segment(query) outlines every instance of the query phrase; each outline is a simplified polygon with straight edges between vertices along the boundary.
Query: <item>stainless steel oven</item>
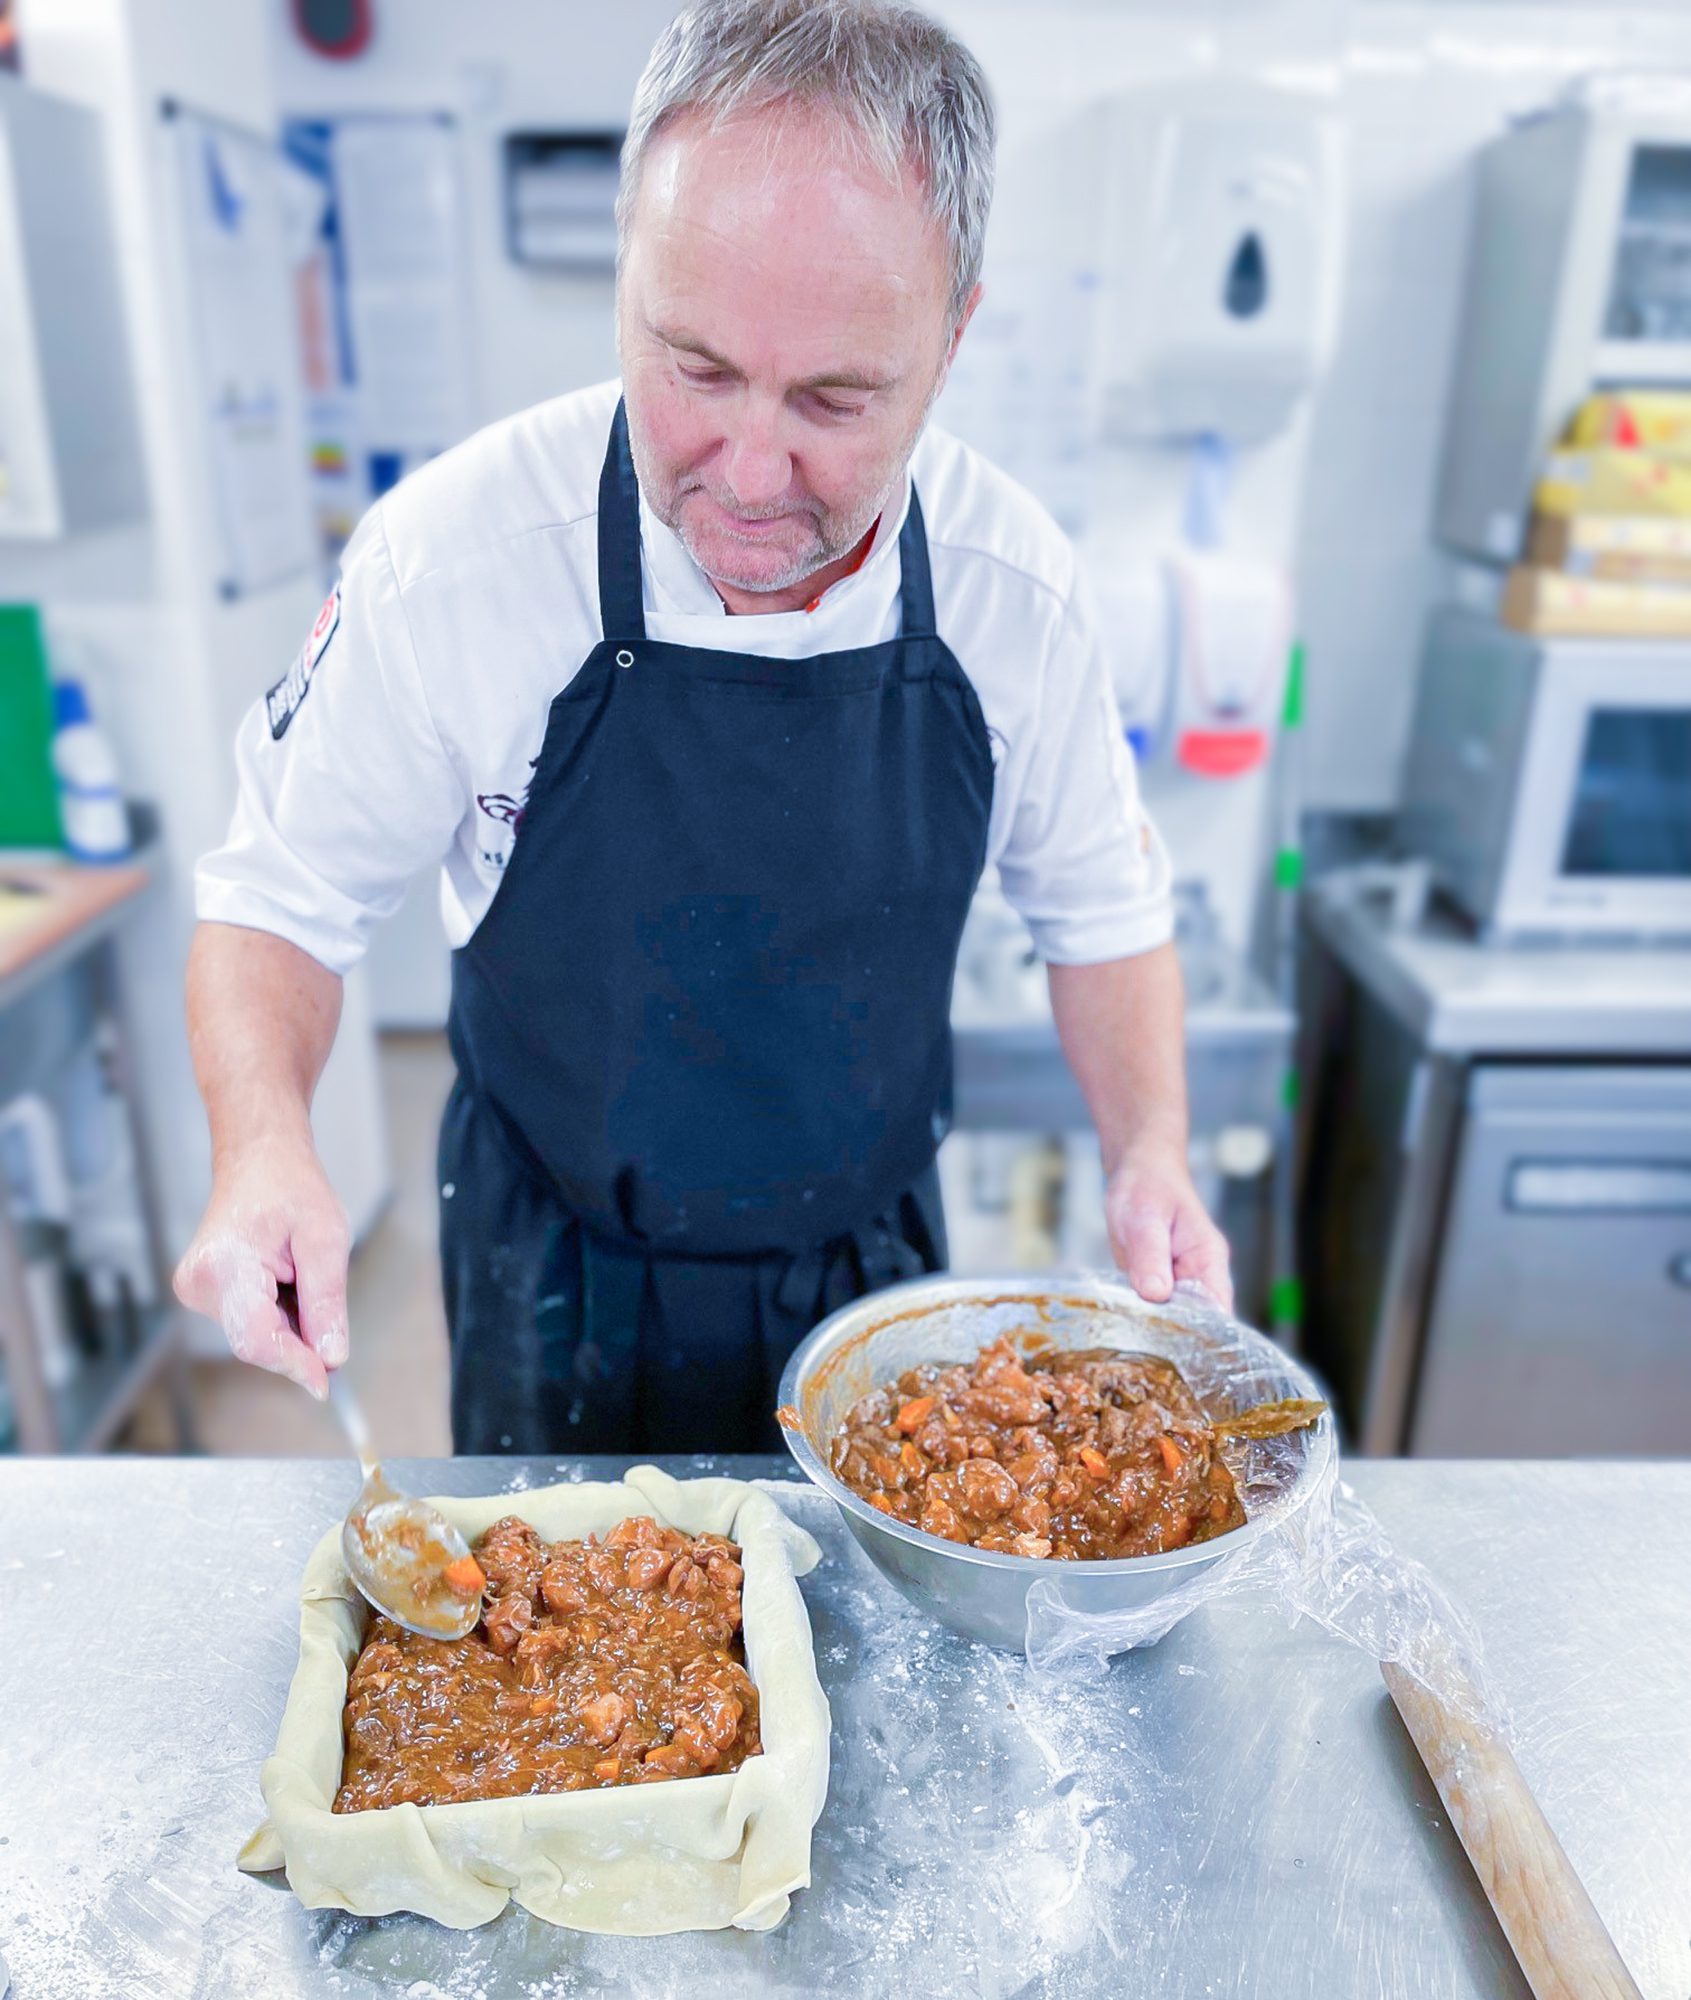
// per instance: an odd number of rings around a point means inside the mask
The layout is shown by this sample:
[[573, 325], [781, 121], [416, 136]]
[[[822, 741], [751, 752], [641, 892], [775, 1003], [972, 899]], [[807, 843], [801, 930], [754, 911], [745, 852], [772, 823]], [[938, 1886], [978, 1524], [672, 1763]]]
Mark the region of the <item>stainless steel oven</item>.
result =
[[1691, 644], [1637, 640], [1541, 639], [1509, 631], [1484, 614], [1452, 607], [1434, 614], [1422, 669], [1398, 828], [1405, 851], [1428, 859], [1440, 885], [1491, 939], [1560, 935], [1663, 938], [1691, 936]]

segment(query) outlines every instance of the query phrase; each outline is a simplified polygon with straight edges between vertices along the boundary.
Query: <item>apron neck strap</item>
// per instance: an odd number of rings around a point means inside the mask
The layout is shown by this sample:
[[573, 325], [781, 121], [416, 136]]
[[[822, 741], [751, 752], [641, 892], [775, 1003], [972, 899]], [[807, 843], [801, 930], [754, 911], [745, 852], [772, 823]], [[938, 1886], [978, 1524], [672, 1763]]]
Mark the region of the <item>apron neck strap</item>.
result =
[[598, 524], [598, 565], [602, 631], [604, 639], [641, 639], [645, 638], [638, 489], [629, 445], [625, 402], [619, 397], [600, 478]]
[[[645, 638], [638, 488], [629, 444], [625, 401], [619, 399], [600, 476], [598, 526], [598, 570], [602, 631], [605, 640]], [[902, 637], [933, 636], [936, 628], [927, 540], [919, 497], [912, 484], [907, 513], [899, 538], [901, 631]]]
[[937, 630], [925, 524], [917, 492], [912, 482], [906, 518], [899, 537], [901, 630], [902, 637], [934, 636]]

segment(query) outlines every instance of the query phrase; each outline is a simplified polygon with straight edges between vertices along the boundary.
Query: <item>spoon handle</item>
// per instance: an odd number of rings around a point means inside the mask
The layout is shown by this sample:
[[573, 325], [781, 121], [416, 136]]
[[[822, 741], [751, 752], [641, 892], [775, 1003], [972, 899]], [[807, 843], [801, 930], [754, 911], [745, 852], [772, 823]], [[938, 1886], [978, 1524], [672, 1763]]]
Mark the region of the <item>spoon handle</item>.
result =
[[357, 1455], [367, 1478], [376, 1468], [377, 1464], [368, 1427], [361, 1408], [343, 1368], [328, 1372], [328, 1399]]

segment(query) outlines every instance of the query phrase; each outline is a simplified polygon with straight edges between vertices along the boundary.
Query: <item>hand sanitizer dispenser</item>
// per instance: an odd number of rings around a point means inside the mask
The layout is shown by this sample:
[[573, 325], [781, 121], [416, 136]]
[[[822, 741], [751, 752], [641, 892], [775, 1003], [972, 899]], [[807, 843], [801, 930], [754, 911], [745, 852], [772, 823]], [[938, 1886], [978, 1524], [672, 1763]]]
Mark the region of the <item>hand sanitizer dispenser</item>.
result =
[[1103, 113], [1104, 287], [1099, 364], [1103, 428], [1117, 442], [1211, 434], [1240, 445], [1256, 443], [1281, 429], [1316, 380], [1329, 348], [1337, 297], [1341, 212], [1340, 140], [1336, 118], [1310, 99], [1264, 85], [1216, 80], [1132, 93], [1110, 104]]

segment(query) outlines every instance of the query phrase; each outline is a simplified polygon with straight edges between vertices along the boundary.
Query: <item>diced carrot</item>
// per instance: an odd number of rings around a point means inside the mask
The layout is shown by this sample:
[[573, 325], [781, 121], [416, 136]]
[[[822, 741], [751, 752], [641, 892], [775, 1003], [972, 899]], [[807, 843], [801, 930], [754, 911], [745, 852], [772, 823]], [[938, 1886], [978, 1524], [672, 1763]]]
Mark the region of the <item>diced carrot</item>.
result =
[[619, 1757], [610, 1757], [594, 1765], [594, 1775], [606, 1784], [613, 1783], [620, 1777], [621, 1762]]
[[1186, 1461], [1186, 1456], [1178, 1444], [1170, 1437], [1165, 1434], [1159, 1436], [1157, 1442], [1168, 1473], [1172, 1478], [1178, 1476]]
[[1082, 1446], [1077, 1454], [1083, 1467], [1095, 1478], [1105, 1478], [1109, 1471], [1108, 1461], [1102, 1453], [1092, 1446]]
[[907, 1436], [918, 1430], [931, 1414], [935, 1406], [936, 1399], [932, 1395], [915, 1398], [904, 1404], [897, 1413], [895, 1420], [896, 1427]]
[[908, 1440], [900, 1447], [900, 1463], [905, 1472], [915, 1477], [920, 1477], [927, 1469], [927, 1462], [918, 1448]]
[[867, 1497], [871, 1506], [889, 1515], [894, 1513], [893, 1502], [884, 1494], [874, 1494]]
[[446, 1565], [440, 1574], [447, 1589], [457, 1596], [469, 1598], [482, 1591], [486, 1584], [486, 1576], [473, 1556], [466, 1555]]
[[542, 1694], [533, 1698], [528, 1705], [530, 1714], [536, 1716], [546, 1715], [554, 1711], [557, 1705], [557, 1697], [553, 1694]]

